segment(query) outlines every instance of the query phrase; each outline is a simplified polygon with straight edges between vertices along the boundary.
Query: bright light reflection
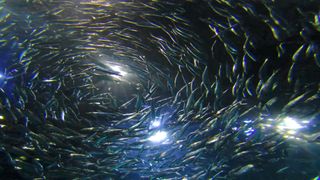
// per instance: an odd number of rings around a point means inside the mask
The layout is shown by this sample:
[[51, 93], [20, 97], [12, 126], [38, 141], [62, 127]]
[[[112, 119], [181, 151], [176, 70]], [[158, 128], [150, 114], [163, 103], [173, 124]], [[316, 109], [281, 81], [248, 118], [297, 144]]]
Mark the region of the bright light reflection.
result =
[[0, 120], [4, 120], [4, 116], [2, 115], [0, 115]]
[[292, 130], [290, 130], [286, 132], [288, 133], [286, 134], [292, 135], [296, 134], [296, 131]]
[[114, 71], [118, 72], [119, 74], [119, 75], [123, 76], [127, 75], [127, 71], [126, 73], [120, 66], [116, 65], [110, 65], [110, 68]]
[[286, 117], [282, 119], [282, 120], [277, 126], [278, 131], [283, 134], [283, 137], [287, 139], [291, 139], [300, 140], [299, 136], [303, 136], [303, 134], [301, 131], [299, 134], [299, 130], [306, 127], [306, 125], [310, 123], [310, 122], [305, 120], [303, 121], [298, 121], [295, 119], [291, 117]]
[[245, 120], [244, 123], [248, 124], [252, 122], [252, 120]]
[[4, 78], [4, 75], [2, 74], [0, 74], [0, 79]]
[[161, 142], [165, 140], [166, 140], [167, 136], [167, 133], [163, 131], [159, 131], [155, 133], [155, 134], [148, 138], [149, 141], [156, 142]]
[[249, 136], [253, 134], [254, 133], [254, 129], [251, 127], [249, 128], [245, 131], [244, 131], [247, 136]]
[[263, 124], [263, 126], [271, 128], [269, 127], [273, 127], [272, 126], [271, 124]]
[[304, 124], [309, 124], [311, 122], [309, 121], [305, 120], [301, 122]]
[[161, 124], [162, 123], [158, 120], [154, 120], [156, 121], [152, 121], [151, 124], [151, 128], [155, 128], [160, 126]]
[[303, 128], [303, 126], [302, 126], [298, 123], [292, 118], [291, 117], [288, 117], [284, 118], [282, 123], [277, 127], [282, 130], [286, 129], [291, 130], [295, 130]]

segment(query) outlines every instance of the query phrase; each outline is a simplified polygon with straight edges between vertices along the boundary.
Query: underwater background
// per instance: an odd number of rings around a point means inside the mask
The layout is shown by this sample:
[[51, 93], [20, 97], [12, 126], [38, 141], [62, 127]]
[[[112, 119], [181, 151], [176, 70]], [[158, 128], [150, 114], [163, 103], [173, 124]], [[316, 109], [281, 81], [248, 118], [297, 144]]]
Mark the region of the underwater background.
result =
[[319, 179], [320, 167], [320, 0], [0, 0], [0, 179], [7, 179], [172, 179], [241, 179], [284, 180]]

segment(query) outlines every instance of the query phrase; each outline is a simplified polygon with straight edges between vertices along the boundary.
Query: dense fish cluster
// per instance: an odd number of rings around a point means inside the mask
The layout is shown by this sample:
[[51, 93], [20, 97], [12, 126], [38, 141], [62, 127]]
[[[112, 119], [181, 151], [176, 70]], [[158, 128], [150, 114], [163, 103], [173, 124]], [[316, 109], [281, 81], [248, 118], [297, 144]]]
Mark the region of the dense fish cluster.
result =
[[319, 177], [320, 166], [320, 2], [315, 0], [112, 0], [0, 0], [0, 177], [10, 179], [214, 179], [310, 179]]

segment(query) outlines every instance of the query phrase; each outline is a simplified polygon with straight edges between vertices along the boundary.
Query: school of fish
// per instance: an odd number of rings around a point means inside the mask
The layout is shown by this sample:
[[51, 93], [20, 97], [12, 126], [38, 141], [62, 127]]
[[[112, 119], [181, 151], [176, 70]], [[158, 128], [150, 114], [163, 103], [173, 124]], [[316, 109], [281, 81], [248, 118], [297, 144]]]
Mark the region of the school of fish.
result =
[[[320, 128], [320, 1], [314, 0], [118, 0], [0, 0], [0, 179], [15, 179], [219, 179], [318, 179], [320, 174]], [[165, 135], [163, 140], [153, 139], [153, 135]]]

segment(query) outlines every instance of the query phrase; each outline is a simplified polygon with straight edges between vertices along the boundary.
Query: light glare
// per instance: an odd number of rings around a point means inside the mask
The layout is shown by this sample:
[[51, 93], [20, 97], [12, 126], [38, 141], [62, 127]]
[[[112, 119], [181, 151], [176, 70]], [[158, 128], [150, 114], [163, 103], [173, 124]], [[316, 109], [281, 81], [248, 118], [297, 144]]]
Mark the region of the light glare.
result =
[[123, 76], [127, 75], [127, 72], [123, 71], [121, 67], [117, 65], [111, 65], [110, 68], [114, 71], [118, 72], [119, 74], [119, 75]]
[[156, 120], [151, 122], [151, 126], [152, 128], [159, 127], [161, 124], [159, 120]]
[[167, 133], [163, 131], [159, 131], [150, 137], [148, 139], [153, 142], [160, 142], [164, 141], [167, 137]]
[[283, 119], [283, 121], [279, 127], [279, 129], [284, 129], [295, 130], [300, 129], [303, 127], [298, 123], [294, 120], [294, 119], [290, 117], [287, 117]]
[[300, 129], [305, 128], [305, 125], [310, 122], [305, 121], [301, 121], [297, 122], [297, 120], [291, 117], [284, 117], [280, 123], [279, 123], [277, 127], [278, 131], [284, 135], [283, 137], [287, 139], [295, 139], [302, 135], [301, 134], [299, 131]]
[[307, 120], [305, 120], [301, 122], [304, 124], [309, 124], [311, 122]]

